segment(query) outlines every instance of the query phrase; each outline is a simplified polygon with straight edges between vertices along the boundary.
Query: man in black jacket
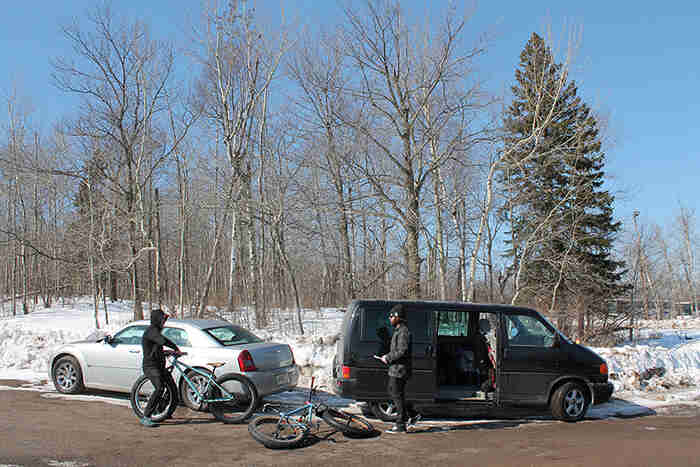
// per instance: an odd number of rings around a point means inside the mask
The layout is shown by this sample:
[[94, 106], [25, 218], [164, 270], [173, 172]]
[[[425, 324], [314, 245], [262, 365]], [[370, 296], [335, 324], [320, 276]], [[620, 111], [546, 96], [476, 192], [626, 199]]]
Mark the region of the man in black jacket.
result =
[[144, 416], [140, 419], [140, 423], [147, 427], [154, 427], [158, 425], [150, 419], [151, 415], [160, 402], [165, 390], [166, 386], [172, 389], [175, 387], [171, 374], [166, 370], [165, 363], [165, 356], [163, 352], [163, 345], [167, 346], [179, 353], [180, 351], [177, 345], [167, 338], [163, 336], [161, 332], [168, 317], [161, 309], [151, 310], [151, 324], [144, 333], [142, 337], [143, 365], [142, 363], [143, 372], [149, 379], [154, 386], [154, 390], [150, 397], [144, 410]]
[[389, 365], [388, 374], [388, 391], [394, 402], [397, 412], [397, 419], [395, 425], [386, 432], [391, 433], [406, 433], [407, 411], [405, 400], [405, 386], [412, 373], [412, 335], [405, 321], [406, 317], [402, 305], [396, 304], [390, 311], [389, 318], [394, 329], [389, 353], [382, 356], [380, 360]]

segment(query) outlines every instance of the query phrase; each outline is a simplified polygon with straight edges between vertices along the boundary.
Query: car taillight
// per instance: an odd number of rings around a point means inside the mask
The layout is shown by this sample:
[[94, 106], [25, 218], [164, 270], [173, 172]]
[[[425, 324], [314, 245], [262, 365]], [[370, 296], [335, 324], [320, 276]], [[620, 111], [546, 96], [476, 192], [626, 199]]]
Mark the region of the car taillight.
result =
[[599, 368], [600, 374], [602, 375], [606, 375], [608, 374], [608, 370], [607, 365], [606, 363], [602, 363]]
[[295, 360], [293, 352], [291, 346], [288, 345], [291, 357], [292, 357], [292, 365], [296, 364], [295, 363]]
[[242, 372], [255, 371], [257, 370], [251, 355], [248, 350], [243, 350], [238, 357], [238, 361], [239, 367]]
[[342, 377], [348, 379], [346, 378], [350, 378], [350, 367], [346, 366], [342, 366]]

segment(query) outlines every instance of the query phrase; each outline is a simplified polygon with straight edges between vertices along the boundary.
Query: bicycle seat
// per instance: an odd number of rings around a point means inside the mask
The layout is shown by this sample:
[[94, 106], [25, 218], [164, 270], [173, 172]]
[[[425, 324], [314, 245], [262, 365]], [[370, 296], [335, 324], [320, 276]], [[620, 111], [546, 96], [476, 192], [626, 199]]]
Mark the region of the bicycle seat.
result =
[[215, 369], [225, 365], [225, 362], [215, 362], [211, 363], [212, 362], [208, 363], [207, 364]]

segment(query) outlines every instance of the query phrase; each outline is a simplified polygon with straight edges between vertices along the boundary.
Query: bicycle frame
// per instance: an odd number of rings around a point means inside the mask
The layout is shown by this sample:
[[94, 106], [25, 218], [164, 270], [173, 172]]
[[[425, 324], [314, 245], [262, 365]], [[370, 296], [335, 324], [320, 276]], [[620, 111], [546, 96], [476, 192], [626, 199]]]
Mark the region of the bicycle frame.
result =
[[[319, 404], [315, 404], [312, 402], [312, 398], [315, 391], [313, 384], [315, 378], [312, 377], [308, 399], [304, 405], [287, 412], [283, 412], [275, 409], [280, 418], [280, 421], [284, 420], [285, 423], [291, 426], [306, 429], [311, 429], [313, 426], [313, 418], [314, 412], [318, 410]], [[263, 408], [264, 413], [268, 407], [267, 403]], [[297, 419], [296, 416], [300, 414], [301, 414]]]
[[[200, 403], [223, 402], [233, 400], [235, 397], [215, 381], [214, 372], [210, 373], [190, 366], [178, 360], [178, 357], [172, 356], [172, 369], [177, 369], [180, 375], [196, 395], [198, 396]], [[202, 394], [196, 386], [187, 375], [188, 370], [206, 378], [207, 382]], [[212, 385], [218, 389], [223, 396], [219, 398], [208, 398], [207, 395], [210, 391]]]

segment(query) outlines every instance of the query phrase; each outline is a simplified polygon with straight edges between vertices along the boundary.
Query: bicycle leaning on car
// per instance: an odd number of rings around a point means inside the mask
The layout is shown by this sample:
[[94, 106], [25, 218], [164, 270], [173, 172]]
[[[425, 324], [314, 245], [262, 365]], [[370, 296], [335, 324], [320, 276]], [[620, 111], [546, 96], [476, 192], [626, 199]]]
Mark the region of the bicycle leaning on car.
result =
[[[228, 424], [235, 423], [241, 423], [251, 416], [258, 404], [259, 397], [253, 384], [240, 374], [229, 373], [216, 377], [215, 370], [224, 365], [224, 361], [207, 363], [213, 370], [208, 372], [191, 366], [181, 361], [181, 357], [188, 354], [183, 352], [165, 351], [166, 358], [170, 358], [170, 364], [167, 368], [168, 372], [178, 371], [185, 382], [192, 391], [193, 402], [199, 403], [200, 407], [207, 407], [217, 420]], [[142, 375], [134, 382], [130, 394], [130, 401], [132, 409], [139, 418], [143, 417], [143, 413], [149, 398], [154, 388], [147, 376]], [[178, 393], [175, 387], [168, 385], [159, 405], [151, 416], [151, 420], [158, 423], [171, 417], [179, 402]], [[192, 378], [200, 375], [203, 379], [194, 384]]]

